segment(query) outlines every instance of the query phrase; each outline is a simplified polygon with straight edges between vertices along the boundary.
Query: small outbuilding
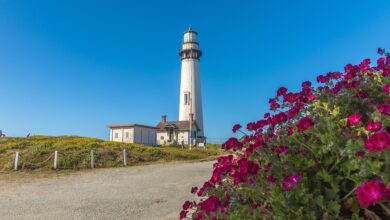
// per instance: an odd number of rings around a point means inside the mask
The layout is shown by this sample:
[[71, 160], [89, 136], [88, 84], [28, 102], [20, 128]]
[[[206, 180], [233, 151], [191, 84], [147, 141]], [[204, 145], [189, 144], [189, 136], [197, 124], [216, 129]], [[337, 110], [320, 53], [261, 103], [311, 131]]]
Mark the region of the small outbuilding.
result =
[[157, 145], [172, 145], [191, 144], [189, 143], [196, 144], [204, 141], [204, 138], [199, 135], [200, 130], [198, 125], [196, 121], [194, 120], [191, 127], [190, 121], [167, 121], [165, 115], [163, 115], [162, 120], [157, 126]]
[[110, 141], [120, 142], [127, 143], [133, 143], [146, 145], [153, 146], [157, 145], [156, 142], [156, 135], [157, 127], [150, 126], [138, 124], [119, 124], [117, 125], [109, 125], [110, 131]]

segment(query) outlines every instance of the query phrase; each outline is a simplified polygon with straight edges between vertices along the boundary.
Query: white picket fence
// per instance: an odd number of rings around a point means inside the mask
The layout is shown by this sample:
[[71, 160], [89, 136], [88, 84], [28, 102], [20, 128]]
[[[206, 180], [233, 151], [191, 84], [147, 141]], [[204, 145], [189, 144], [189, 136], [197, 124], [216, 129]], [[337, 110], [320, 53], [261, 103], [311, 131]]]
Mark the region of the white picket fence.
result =
[[[43, 161], [38, 163], [33, 163], [26, 161], [25, 160], [24, 165], [28, 165], [37, 167], [47, 163], [54, 157], [53, 162], [53, 169], [58, 169], [59, 152], [56, 149], [56, 151]], [[14, 163], [14, 170], [16, 170], [20, 169], [20, 162], [21, 158], [23, 155], [18, 151], [15, 152]], [[92, 149], [89, 153], [90, 163], [90, 168], [94, 168], [95, 166], [95, 154], [93, 150]], [[126, 149], [123, 149], [123, 165], [126, 166], [128, 165], [128, 154]], [[65, 156], [76, 156], [74, 157], [86, 156], [86, 154], [81, 154], [75, 155], [71, 154], [63, 155]]]

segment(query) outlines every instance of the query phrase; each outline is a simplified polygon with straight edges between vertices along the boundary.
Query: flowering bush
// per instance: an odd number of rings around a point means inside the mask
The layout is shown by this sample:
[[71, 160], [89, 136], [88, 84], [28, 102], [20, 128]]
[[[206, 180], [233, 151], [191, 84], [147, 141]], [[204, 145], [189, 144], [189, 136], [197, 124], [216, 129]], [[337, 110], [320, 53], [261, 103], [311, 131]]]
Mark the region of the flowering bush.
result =
[[[248, 123], [246, 128], [250, 133], [239, 139], [232, 137], [221, 146], [225, 149], [233, 151], [231, 155], [221, 156], [214, 165], [212, 177], [200, 188], [194, 187], [190, 191], [201, 197], [199, 201], [186, 201], [180, 214], [180, 218], [205, 219], [317, 219], [333, 219], [337, 218], [360, 219], [390, 219], [390, 193], [389, 189], [390, 175], [390, 137], [389, 133], [390, 123], [390, 55], [379, 49], [380, 56], [375, 66], [371, 66], [371, 59], [366, 59], [357, 65], [347, 64], [343, 72], [331, 72], [317, 77], [318, 86], [314, 87], [309, 81], [302, 83], [302, 90], [298, 92], [290, 92], [284, 87], [279, 88], [275, 97], [269, 100], [270, 108], [274, 113], [268, 113], [259, 121]], [[233, 132], [242, 131], [240, 125], [234, 125]]]

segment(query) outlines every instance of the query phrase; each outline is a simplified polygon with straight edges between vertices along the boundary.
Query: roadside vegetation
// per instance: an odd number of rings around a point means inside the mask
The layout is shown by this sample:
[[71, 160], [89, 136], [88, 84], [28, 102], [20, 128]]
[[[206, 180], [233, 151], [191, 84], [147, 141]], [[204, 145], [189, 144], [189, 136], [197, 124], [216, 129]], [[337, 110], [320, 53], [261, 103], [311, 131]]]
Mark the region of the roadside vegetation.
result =
[[98, 168], [103, 167], [118, 167], [123, 166], [123, 150], [127, 150], [128, 166], [144, 163], [161, 161], [192, 160], [207, 159], [222, 153], [219, 145], [207, 145], [206, 150], [193, 147], [190, 151], [188, 146], [165, 146], [157, 147], [122, 143], [107, 141], [95, 138], [91, 138], [74, 136], [60, 136], [56, 137], [46, 136], [32, 136], [27, 138], [5, 137], [0, 137], [0, 171], [12, 170], [16, 151], [20, 151], [20, 158], [19, 167], [23, 169], [53, 169], [53, 159], [54, 151], [58, 150], [58, 169], [81, 169], [90, 167], [90, 151], [94, 150], [94, 167]]
[[211, 178], [200, 187], [194, 186], [190, 191], [200, 196], [198, 200], [185, 202], [179, 219], [191, 218], [196, 220], [211, 219], [322, 219], [367, 219], [371, 220], [390, 219], [390, 59], [390, 54], [379, 48], [378, 52], [380, 56], [375, 63], [368, 58], [355, 65], [347, 64], [342, 72], [331, 72], [318, 76], [315, 85], [308, 81], [302, 82], [300, 91], [292, 92], [284, 87], [280, 87], [273, 98], [269, 99], [270, 113], [266, 113], [260, 120], [247, 123], [244, 129], [240, 124], [234, 125], [232, 131], [249, 134], [239, 140], [233, 136], [221, 146], [226, 150], [230, 150], [232, 154], [219, 157], [213, 168]]

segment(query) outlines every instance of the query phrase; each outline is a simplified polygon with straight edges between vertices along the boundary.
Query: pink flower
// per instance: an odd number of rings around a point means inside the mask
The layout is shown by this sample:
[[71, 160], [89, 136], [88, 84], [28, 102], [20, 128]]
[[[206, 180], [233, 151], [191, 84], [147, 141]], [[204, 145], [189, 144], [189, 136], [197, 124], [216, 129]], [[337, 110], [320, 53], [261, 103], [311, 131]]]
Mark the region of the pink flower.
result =
[[348, 121], [348, 125], [355, 125], [360, 124], [361, 120], [361, 115], [359, 114], [353, 114], [349, 116], [347, 120]]
[[311, 127], [312, 125], [313, 127], [313, 123], [312, 121], [309, 117], [305, 117], [301, 119], [297, 122], [297, 128], [298, 132], [301, 132]]
[[378, 111], [383, 114], [390, 114], [390, 104], [385, 104], [378, 106]]
[[316, 96], [312, 93], [310, 93], [307, 97], [308, 102], [309, 101], [312, 101], [316, 99]]
[[301, 179], [304, 176], [300, 173], [297, 173], [293, 175], [289, 175], [283, 178], [283, 187], [285, 191], [290, 191], [293, 185], [297, 185], [299, 184]]
[[209, 181], [205, 182], [204, 184], [199, 190], [197, 194], [199, 197], [203, 196], [205, 190], [212, 187], [214, 185]]
[[256, 124], [252, 122], [251, 122], [247, 124], [246, 128], [248, 131], [252, 131], [255, 130], [255, 126]]
[[264, 205], [264, 200], [261, 200], [256, 202], [252, 204], [251, 203], [251, 208], [253, 211], [257, 209], [259, 207]]
[[270, 102], [270, 110], [275, 110], [281, 106], [275, 101], [271, 101], [273, 102]]
[[229, 194], [227, 193], [226, 193], [225, 198], [225, 202], [227, 205], [230, 201], [230, 197], [231, 198]]
[[270, 162], [264, 165], [264, 167], [265, 171], [269, 171], [272, 166], [272, 163]]
[[267, 179], [270, 184], [274, 184], [275, 183], [275, 179], [273, 175], [270, 175], [270, 177], [269, 175]]
[[365, 153], [363, 152], [365, 151], [359, 151], [355, 154], [360, 158], [363, 158]]
[[185, 201], [185, 202], [182, 207], [184, 209], [182, 210], [187, 210], [192, 207], [192, 203], [189, 201]]
[[259, 168], [259, 165], [252, 161], [245, 158], [241, 158], [238, 162], [240, 173], [244, 174], [248, 173], [249, 174], [256, 174]]
[[383, 200], [390, 200], [390, 192], [385, 182], [380, 180], [373, 180], [362, 183], [356, 190], [357, 198], [360, 206], [363, 207], [367, 207], [372, 205], [377, 202], [379, 202]]
[[289, 149], [287, 146], [277, 146], [279, 147], [275, 147], [273, 150], [274, 153], [278, 155], [283, 154], [287, 154]]
[[357, 80], [353, 80], [353, 81], [347, 83], [348, 88], [353, 88], [358, 87], [361, 83], [361, 82]]
[[337, 82], [335, 86], [331, 89], [331, 93], [337, 94], [340, 90], [341, 91], [342, 88], [346, 86], [344, 85], [347, 85], [347, 82], [345, 81], [341, 81]]
[[222, 205], [221, 201], [214, 195], [210, 196], [210, 197], [203, 201], [198, 204], [200, 208], [208, 214], [208, 213], [217, 211], [218, 207]]
[[259, 169], [259, 165], [252, 161], [244, 157], [243, 157], [237, 161], [237, 166], [232, 171], [231, 169], [229, 175], [234, 178], [233, 179], [234, 185], [237, 185], [241, 183], [250, 183], [251, 180], [250, 177], [256, 175]]
[[362, 98], [367, 98], [368, 97], [368, 93], [366, 91], [362, 90], [357, 93], [357, 97]]
[[294, 93], [290, 92], [283, 95], [283, 102], [291, 103], [295, 102], [298, 98], [299, 94], [298, 93]]
[[280, 96], [286, 93], [287, 92], [287, 88], [283, 87], [280, 87], [277, 91], [277, 96]]
[[197, 192], [198, 188], [198, 187], [195, 186], [191, 188], [191, 193], [194, 194]]
[[192, 219], [195, 220], [202, 220], [204, 217], [204, 215], [202, 211], [198, 211], [197, 213], [193, 213], [192, 215]]
[[376, 131], [381, 129], [382, 127], [381, 123], [379, 122], [370, 122], [366, 125], [365, 130], [370, 131]]
[[375, 151], [379, 151], [386, 150], [390, 141], [390, 135], [386, 132], [388, 131], [379, 131], [372, 135], [367, 138], [365, 142], [366, 149], [370, 152]]
[[180, 219], [182, 219], [186, 218], [188, 211], [182, 210], [180, 213]]
[[311, 87], [311, 82], [310, 81], [306, 81], [302, 83], [302, 87], [305, 88]]
[[347, 64], [344, 68], [344, 69], [346, 73], [344, 77], [344, 78], [348, 80], [354, 78], [356, 75], [357, 70], [358, 72], [359, 67], [357, 66], [355, 66], [351, 64]]
[[223, 144], [222, 143], [222, 148], [227, 150], [234, 149], [232, 150], [237, 150], [237, 149], [242, 147], [242, 143], [236, 138], [233, 138], [233, 137], [229, 139]]
[[292, 135], [294, 131], [292, 127], [288, 127], [287, 132], [287, 136], [291, 136]]
[[384, 84], [384, 92], [386, 93], [390, 93], [390, 84]]
[[378, 47], [377, 52], [379, 55], [383, 55], [384, 53], [384, 49], [380, 48], [379, 49]]
[[370, 68], [369, 64], [371, 63], [370, 59], [365, 59], [360, 63], [360, 67], [361, 71], [365, 71], [369, 69]]
[[320, 83], [326, 83], [329, 79], [330, 78], [322, 75], [319, 75], [317, 78], [317, 82]]
[[340, 72], [329, 72], [328, 74], [327, 72], [327, 77], [331, 79], [337, 79], [341, 78], [343, 74]]
[[232, 129], [233, 133], [236, 133], [242, 126], [239, 124], [235, 124]]
[[380, 70], [384, 68], [385, 66], [385, 58], [381, 57], [379, 59], [378, 57], [377, 64], [377, 70]]

